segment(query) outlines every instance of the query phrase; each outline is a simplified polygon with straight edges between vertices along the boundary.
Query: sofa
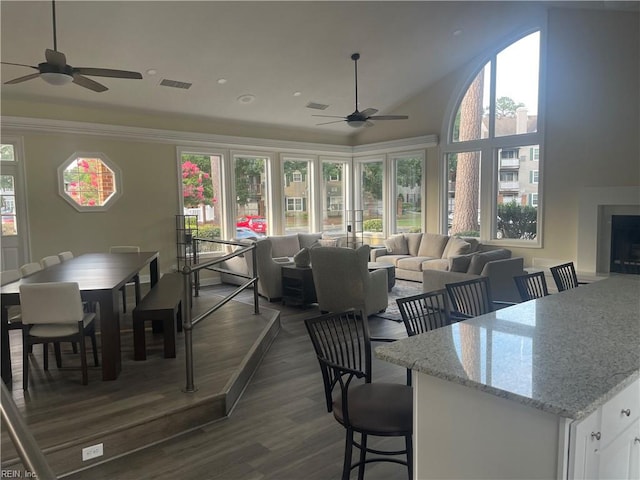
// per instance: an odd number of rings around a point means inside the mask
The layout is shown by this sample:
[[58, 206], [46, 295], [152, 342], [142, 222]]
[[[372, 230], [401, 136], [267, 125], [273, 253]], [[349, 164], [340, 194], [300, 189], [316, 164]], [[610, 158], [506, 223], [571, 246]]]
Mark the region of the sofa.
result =
[[[258, 282], [258, 294], [262, 296], [271, 302], [278, 300], [282, 297], [282, 278], [281, 269], [283, 265], [293, 265], [295, 255], [303, 249], [318, 245], [322, 237], [322, 233], [300, 233], [288, 235], [260, 237], [253, 239], [243, 239], [243, 241], [256, 242], [256, 255]], [[248, 276], [253, 271], [253, 257], [250, 252], [227, 260], [221, 264], [222, 268]], [[239, 285], [247, 280], [228, 273], [221, 273], [221, 282]]]
[[405, 233], [392, 236], [385, 240], [383, 248], [371, 249], [370, 260], [374, 262], [390, 264], [395, 266], [396, 278], [401, 279], [422, 282], [424, 292], [428, 292], [445, 288], [446, 284], [485, 276], [489, 277], [494, 300], [513, 302], [519, 302], [520, 298], [513, 277], [524, 274], [524, 260], [520, 257], [512, 257], [510, 250], [480, 243], [477, 238], [456, 237], [430, 233]]

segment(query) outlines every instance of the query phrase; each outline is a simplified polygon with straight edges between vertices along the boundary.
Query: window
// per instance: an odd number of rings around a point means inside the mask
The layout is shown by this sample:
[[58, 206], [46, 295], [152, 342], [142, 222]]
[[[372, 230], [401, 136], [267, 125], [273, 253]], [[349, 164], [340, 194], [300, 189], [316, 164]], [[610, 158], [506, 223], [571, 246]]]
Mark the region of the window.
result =
[[394, 168], [395, 186], [394, 196], [396, 200], [395, 208], [392, 213], [395, 220], [394, 233], [415, 232], [422, 232], [422, 188], [423, 166], [423, 154], [393, 157], [392, 158]]
[[[205, 153], [182, 151], [180, 155], [180, 164], [182, 181], [181, 185], [183, 209], [184, 215], [196, 215], [198, 225], [198, 234], [199, 238], [218, 239], [222, 238], [222, 223], [224, 204], [224, 197], [222, 193], [221, 173], [223, 156], [217, 153]], [[199, 242], [200, 253], [218, 251], [222, 247], [206, 242]]]
[[[268, 180], [267, 176], [268, 172], [267, 168], [271, 159], [266, 156], [235, 154], [233, 158], [234, 177], [235, 181], [236, 209], [235, 216], [239, 219], [245, 217], [249, 218], [253, 216], [263, 219], [267, 219], [267, 213], [269, 209], [269, 193], [267, 190]], [[227, 233], [228, 239], [236, 235]]]
[[299, 197], [289, 197], [287, 198], [286, 199], [286, 209], [287, 211], [296, 212], [303, 212], [304, 210], [304, 199]]
[[321, 160], [321, 168], [322, 176], [320, 186], [321, 190], [322, 226], [321, 231], [329, 233], [341, 233], [346, 231], [345, 219], [346, 195], [347, 189], [345, 180], [345, 174], [347, 171], [347, 163], [341, 160]]
[[540, 65], [540, 30], [522, 37], [490, 57], [459, 93], [458, 99], [450, 111], [449, 130], [446, 134], [447, 142], [443, 147], [447, 175], [446, 212], [448, 232], [455, 235], [476, 235], [485, 241], [493, 239], [515, 241], [528, 241], [540, 246], [538, 205], [540, 165], [532, 162], [539, 162], [542, 136], [538, 129], [542, 119], [538, 109], [538, 89]]
[[357, 162], [359, 176], [357, 202], [356, 209], [363, 210], [363, 232], [371, 237], [381, 236], [383, 231], [383, 170], [384, 162], [381, 160], [365, 160]]
[[283, 190], [285, 205], [284, 232], [286, 234], [301, 232], [309, 232], [311, 227], [311, 217], [308, 202], [310, 195], [309, 173], [310, 169], [311, 161], [306, 159], [283, 157], [282, 167], [284, 171], [284, 179], [291, 179], [290, 183], [286, 181]]
[[58, 182], [59, 194], [72, 206], [80, 212], [101, 211], [107, 210], [121, 194], [121, 173], [119, 168], [102, 153], [75, 153], [70, 157], [58, 169]]

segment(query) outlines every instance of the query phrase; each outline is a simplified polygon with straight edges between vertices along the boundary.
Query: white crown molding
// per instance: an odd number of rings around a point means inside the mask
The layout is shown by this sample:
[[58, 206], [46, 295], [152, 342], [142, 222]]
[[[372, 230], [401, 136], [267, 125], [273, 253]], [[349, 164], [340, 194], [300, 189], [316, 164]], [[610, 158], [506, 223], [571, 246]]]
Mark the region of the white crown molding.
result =
[[362, 145], [356, 147], [328, 144], [221, 135], [105, 124], [25, 117], [1, 116], [0, 123], [3, 134], [17, 134], [28, 132], [52, 133], [109, 137], [124, 140], [195, 146], [214, 146], [218, 148], [238, 149], [255, 148], [276, 152], [305, 153], [312, 153], [316, 155], [359, 155], [433, 147], [437, 145], [437, 135], [430, 135]]

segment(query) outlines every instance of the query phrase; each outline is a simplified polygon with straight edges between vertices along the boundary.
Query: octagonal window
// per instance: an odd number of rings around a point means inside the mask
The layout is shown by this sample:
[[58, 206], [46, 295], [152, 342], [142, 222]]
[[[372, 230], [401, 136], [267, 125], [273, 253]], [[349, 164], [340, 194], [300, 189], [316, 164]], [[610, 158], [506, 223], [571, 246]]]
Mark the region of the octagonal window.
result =
[[58, 168], [59, 193], [67, 202], [77, 210], [82, 212], [93, 211], [106, 211], [122, 193], [121, 182], [121, 170], [102, 153], [80, 153], [76, 152]]

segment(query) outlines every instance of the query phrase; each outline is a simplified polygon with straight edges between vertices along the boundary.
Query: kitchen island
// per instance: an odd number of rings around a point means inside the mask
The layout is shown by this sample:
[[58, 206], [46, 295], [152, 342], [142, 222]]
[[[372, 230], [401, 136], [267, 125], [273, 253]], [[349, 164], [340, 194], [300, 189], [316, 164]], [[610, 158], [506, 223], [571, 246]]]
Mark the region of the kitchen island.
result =
[[639, 478], [640, 467], [640, 276], [617, 275], [588, 285], [517, 305], [433, 331], [376, 348], [375, 355], [379, 358], [413, 370], [414, 391], [414, 453], [416, 478], [510, 478]]

